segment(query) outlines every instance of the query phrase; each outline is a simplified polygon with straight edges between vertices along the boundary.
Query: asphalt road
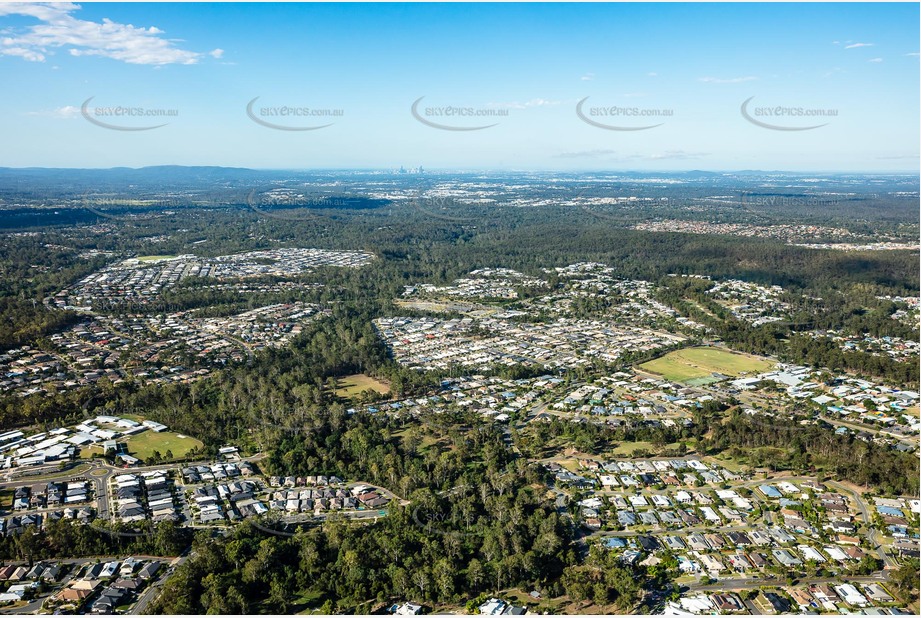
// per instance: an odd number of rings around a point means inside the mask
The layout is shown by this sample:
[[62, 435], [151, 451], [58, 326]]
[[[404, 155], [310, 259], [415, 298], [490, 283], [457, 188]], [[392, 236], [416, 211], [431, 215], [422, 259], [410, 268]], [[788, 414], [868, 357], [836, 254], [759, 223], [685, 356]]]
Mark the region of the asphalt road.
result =
[[860, 495], [856, 492], [835, 481], [825, 481], [828, 485], [836, 488], [837, 490], [850, 496], [860, 511], [862, 520], [867, 526], [867, 538], [873, 546], [879, 557], [884, 563], [887, 568], [897, 568], [898, 564], [893, 557], [888, 554], [882, 546], [878, 538], [879, 532], [874, 528], [870, 527], [872, 521], [872, 517], [868, 507]]
[[[757, 589], [763, 586], [775, 584], [785, 586], [787, 580], [779, 578], [773, 581], [765, 578], [747, 578], [743, 579], [721, 579], [716, 583], [703, 585], [699, 584], [690, 584], [686, 585], [690, 590], [697, 591], [746, 590]], [[847, 581], [854, 583], [879, 583], [888, 579], [888, 572], [880, 571], [870, 576], [847, 576]], [[842, 577], [817, 577], [815, 578], [803, 578], [798, 580], [797, 586], [819, 584], [841, 584]]]
[[715, 532], [719, 533], [744, 531], [761, 529], [765, 527], [760, 525], [720, 526], [711, 526], [703, 525], [667, 530], [638, 531], [634, 530], [622, 531], [596, 531], [590, 536], [609, 537], [621, 537], [625, 538], [639, 536], [663, 536], [667, 535], [686, 536], [693, 533], [708, 533]]
[[149, 605], [159, 594], [161, 587], [168, 579], [174, 569], [178, 567], [191, 557], [191, 552], [186, 553], [174, 559], [166, 569], [161, 570], [160, 575], [157, 579], [153, 581], [141, 595], [134, 607], [128, 613], [134, 615], [140, 615], [145, 613], [146, 609]]

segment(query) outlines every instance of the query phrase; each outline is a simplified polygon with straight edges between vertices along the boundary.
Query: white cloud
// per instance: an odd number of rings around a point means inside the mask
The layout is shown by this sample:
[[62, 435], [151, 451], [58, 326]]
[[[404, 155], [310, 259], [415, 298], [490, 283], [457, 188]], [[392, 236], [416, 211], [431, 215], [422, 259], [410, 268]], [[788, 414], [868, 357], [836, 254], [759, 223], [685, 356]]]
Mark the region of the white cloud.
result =
[[646, 76], [655, 77], [658, 75], [656, 72], [650, 72], [646, 74], [648, 75]]
[[606, 149], [597, 149], [591, 150], [569, 152], [563, 152], [553, 156], [556, 158], [562, 158], [566, 159], [577, 158], [593, 158], [607, 157], [616, 154], [616, 150]]
[[677, 160], [693, 160], [711, 156], [709, 152], [692, 152], [681, 150], [670, 150], [659, 153], [645, 154], [634, 153], [617, 156], [617, 151], [609, 149], [596, 149], [581, 151], [565, 152], [554, 155], [554, 158], [573, 159], [579, 158], [592, 159], [603, 159], [613, 162], [631, 162]]
[[218, 59], [222, 58], [224, 53], [224, 49], [217, 48], [208, 53], [213, 57], [213, 58]]
[[705, 77], [699, 78], [699, 81], [706, 83], [726, 84], [731, 83], [739, 83], [757, 80], [759, 78], [752, 76], [743, 76], [741, 77], [727, 78]]
[[34, 50], [23, 47], [13, 46], [6, 47], [5, 42], [10, 39], [3, 39], [0, 43], [3, 47], [0, 47], [0, 54], [10, 56], [20, 57], [28, 61], [35, 62], [44, 62], [45, 58], [44, 54]]
[[867, 47], [871, 47], [875, 45], [876, 44], [870, 43], [852, 43], [850, 44], [845, 46], [844, 49], [849, 49]]
[[38, 19], [39, 24], [17, 29], [6, 29], [0, 40], [0, 55], [15, 56], [34, 62], [43, 62], [58, 49], [66, 49], [70, 55], [77, 57], [88, 56], [100, 56], [132, 64], [155, 65], [178, 64], [196, 64], [204, 54], [178, 48], [173, 40], [162, 38], [164, 32], [155, 27], [144, 28], [115, 22], [105, 17], [101, 23], [77, 19], [71, 14], [81, 9], [79, 5], [68, 3], [54, 4], [0, 3], [0, 15], [17, 15]]
[[905, 56], [914, 57], [919, 57], [919, 52], [912, 52], [905, 54]]
[[77, 116], [81, 113], [81, 108], [74, 106], [64, 106], [48, 111], [27, 112], [27, 115], [32, 116], [37, 116], [59, 118], [73, 118]]
[[883, 62], [883, 59], [879, 57], [875, 58], [873, 58], [868, 60], [868, 62], [875, 63], [879, 63]]
[[520, 109], [525, 109], [537, 107], [542, 107], [559, 105], [561, 102], [539, 98], [535, 98], [525, 102], [493, 103], [489, 103], [486, 107], [497, 108]]
[[665, 151], [664, 153], [648, 155], [648, 159], [655, 160], [680, 160], [697, 159], [709, 156], [711, 153], [701, 152], [689, 152], [682, 150], [673, 150], [671, 151]]
[[590, 81], [594, 80], [595, 74], [593, 73], [587, 73], [581, 77], [581, 81]]
[[529, 101], [525, 103], [525, 107], [535, 107], [552, 106], [559, 105], [560, 101], [549, 100], [540, 98], [536, 98]]

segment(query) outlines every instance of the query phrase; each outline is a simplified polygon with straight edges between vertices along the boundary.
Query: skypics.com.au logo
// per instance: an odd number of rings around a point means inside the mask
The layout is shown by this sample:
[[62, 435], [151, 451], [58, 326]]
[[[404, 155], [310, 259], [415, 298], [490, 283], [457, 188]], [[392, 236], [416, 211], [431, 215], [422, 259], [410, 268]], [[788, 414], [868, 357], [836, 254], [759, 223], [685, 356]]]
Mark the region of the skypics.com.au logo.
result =
[[785, 132], [795, 132], [812, 130], [827, 126], [828, 122], [817, 124], [804, 125], [788, 124], [792, 120], [809, 120], [831, 118], [837, 118], [839, 113], [837, 109], [825, 108], [810, 108], [799, 106], [789, 106], [781, 105], [752, 107], [751, 102], [756, 97], [752, 96], [745, 100], [740, 107], [741, 114], [745, 120], [754, 125], [769, 130]]
[[[126, 132], [132, 132], [147, 131], [167, 126], [168, 122], [154, 125], [148, 124], [151, 118], [174, 118], [179, 116], [179, 109], [147, 108], [139, 106], [124, 106], [120, 105], [108, 106], [89, 106], [95, 95], [84, 101], [80, 109], [84, 119], [96, 126], [110, 130]], [[142, 120], [145, 124], [133, 124]]]
[[510, 110], [500, 108], [460, 106], [449, 105], [445, 106], [429, 106], [419, 107], [425, 97], [423, 96], [414, 101], [411, 107], [411, 114], [419, 122], [429, 127], [441, 130], [459, 132], [478, 131], [496, 126], [500, 123], [482, 124], [464, 124], [464, 121], [470, 122], [486, 118], [507, 118]]
[[[653, 124], [648, 124], [649, 119], [671, 119], [674, 115], [674, 110], [666, 108], [654, 108], [610, 106], [598, 106], [586, 107], [586, 103], [590, 97], [585, 97], [576, 104], [576, 113], [579, 119], [592, 126], [606, 130], [627, 132], [647, 130], [662, 126], [665, 122], [660, 122]], [[644, 124], [635, 124], [642, 121]]]
[[314, 131], [332, 126], [336, 122], [329, 122], [322, 124], [303, 124], [309, 120], [320, 118], [327, 119], [334, 118], [338, 119], [344, 117], [344, 110], [340, 108], [313, 108], [303, 105], [255, 106], [260, 97], [257, 96], [248, 102], [246, 109], [246, 113], [250, 120], [259, 125], [274, 130], [296, 132]]

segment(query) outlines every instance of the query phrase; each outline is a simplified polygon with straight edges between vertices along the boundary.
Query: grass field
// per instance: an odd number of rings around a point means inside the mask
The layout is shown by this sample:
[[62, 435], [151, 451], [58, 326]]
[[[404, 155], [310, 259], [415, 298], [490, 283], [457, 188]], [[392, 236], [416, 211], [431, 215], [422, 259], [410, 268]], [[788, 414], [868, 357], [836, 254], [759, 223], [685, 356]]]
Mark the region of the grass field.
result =
[[415, 301], [398, 300], [394, 303], [401, 307], [405, 307], [424, 311], [443, 312], [448, 310], [448, 306], [445, 302], [423, 301]]
[[188, 436], [180, 438], [178, 434], [170, 432], [157, 433], [151, 430], [129, 437], [127, 443], [129, 454], [143, 460], [149, 458], [155, 451], [159, 451], [161, 455], [165, 456], [167, 450], [170, 450], [175, 458], [180, 458], [193, 449], [203, 446], [203, 442]]
[[[440, 443], [440, 440], [428, 434], [424, 434], [419, 445], [419, 450], [424, 450], [432, 446]], [[392, 435], [400, 440], [402, 445], [408, 430], [406, 429], [394, 432]]]
[[388, 385], [371, 377], [364, 374], [352, 374], [354, 375], [345, 376], [337, 379], [338, 387], [335, 392], [337, 396], [348, 398], [354, 397], [364, 391], [370, 389], [383, 394], [388, 393], [390, 389]]
[[713, 373], [735, 376], [745, 373], [751, 374], [769, 371], [774, 365], [768, 360], [745, 354], [733, 352], [717, 348], [697, 347], [674, 351], [660, 358], [640, 365], [641, 369], [660, 375], [669, 381], [687, 382], [710, 379]]
[[[663, 451], [676, 449], [680, 446], [680, 442], [669, 443], [661, 446], [657, 446], [650, 442], [641, 441], [619, 443], [616, 447], [608, 452], [608, 456], [618, 458], [632, 457], [635, 451], [640, 450], [647, 451], [652, 456], [659, 456]], [[694, 439], [683, 441], [689, 447], [689, 455], [694, 447]]]
[[580, 469], [579, 465], [577, 460], [573, 459], [569, 460], [564, 460], [558, 461], [559, 465], [569, 471], [574, 473], [578, 473]]
[[[317, 612], [315, 606], [319, 605], [319, 601], [322, 597], [321, 593], [311, 590], [307, 590], [299, 593], [291, 602], [291, 613], [303, 614], [307, 615]], [[271, 613], [272, 608], [270, 603], [266, 602], [263, 606], [267, 613]]]
[[743, 470], [744, 466], [740, 465], [738, 461], [730, 457], [714, 456], [716, 457], [702, 457], [702, 462], [709, 464], [715, 464], [727, 469], [731, 472], [738, 473]]
[[135, 259], [141, 262], [154, 262], [173, 259], [178, 256], [172, 255], [149, 255], [147, 256], [140, 256]]
[[630, 456], [636, 449], [644, 450], [653, 453], [660, 449], [657, 449], [651, 442], [639, 441], [634, 442], [625, 442], [620, 444], [610, 452], [612, 456], [619, 457]]

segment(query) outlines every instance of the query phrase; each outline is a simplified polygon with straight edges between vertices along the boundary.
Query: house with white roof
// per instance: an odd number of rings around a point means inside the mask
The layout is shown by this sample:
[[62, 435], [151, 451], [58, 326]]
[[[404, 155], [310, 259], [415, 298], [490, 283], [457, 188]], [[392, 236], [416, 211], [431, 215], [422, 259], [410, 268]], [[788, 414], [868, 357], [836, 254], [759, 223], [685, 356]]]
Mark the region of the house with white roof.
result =
[[844, 602], [852, 606], [864, 607], [868, 605], [868, 599], [862, 594], [851, 584], [841, 584], [843, 585], [834, 586], [834, 589]]

